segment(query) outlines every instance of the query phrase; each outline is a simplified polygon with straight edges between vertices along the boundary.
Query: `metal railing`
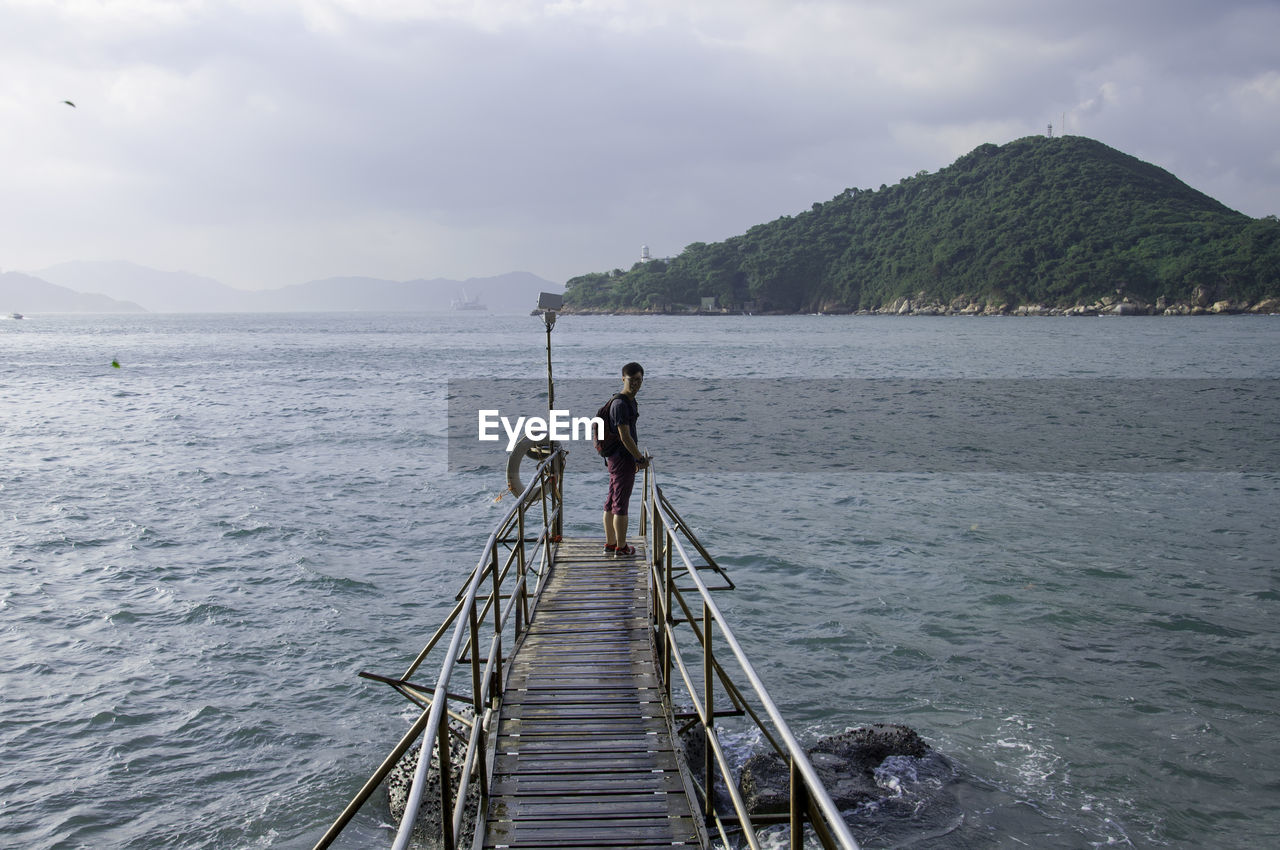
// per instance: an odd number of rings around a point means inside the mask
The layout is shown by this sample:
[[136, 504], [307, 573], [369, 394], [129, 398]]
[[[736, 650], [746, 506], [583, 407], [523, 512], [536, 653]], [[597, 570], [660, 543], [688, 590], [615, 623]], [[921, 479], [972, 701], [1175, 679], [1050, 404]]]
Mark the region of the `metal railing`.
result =
[[[433, 748], [437, 754], [440, 791], [440, 845], [448, 850], [456, 850], [473, 775], [478, 782], [481, 811], [488, 794], [488, 772], [475, 767], [486, 751], [486, 738], [505, 678], [504, 637], [515, 643], [527, 627], [539, 593], [549, 573], [562, 525], [564, 451], [557, 449], [539, 463], [534, 476], [488, 538], [478, 563], [458, 595], [456, 606], [401, 677], [392, 678], [363, 673], [364, 677], [387, 683], [422, 709], [421, 714], [316, 845], [315, 850], [329, 847], [419, 738], [422, 742], [408, 798], [393, 846], [394, 850], [404, 850], [412, 837], [424, 793]], [[411, 678], [443, 638], [452, 634], [434, 688], [413, 684]], [[446, 718], [465, 731], [466, 746], [458, 789], [451, 788], [451, 736], [458, 735]], [[454, 677], [469, 672], [470, 695], [453, 692]], [[536, 533], [531, 534], [530, 515], [540, 507], [541, 517]], [[469, 709], [470, 715], [450, 710], [451, 704]], [[529, 587], [530, 575], [537, 579], [534, 588]]]
[[[739, 846], [730, 836], [740, 834], [751, 848], [761, 847], [756, 829], [789, 821], [791, 848], [802, 848], [808, 823], [825, 848], [859, 848], [806, 755], [800, 747], [711, 596], [711, 591], [732, 589], [732, 583], [665, 497], [651, 465], [645, 475], [640, 531], [649, 541], [650, 620], [655, 640], [657, 669], [669, 707], [677, 674], [693, 712], [674, 716], [673, 720], [702, 737], [704, 756], [690, 773], [701, 816], [717, 830], [726, 847]], [[440, 847], [452, 850], [471, 841], [460, 837], [472, 783], [477, 785], [480, 819], [488, 801], [490, 775], [484, 760], [507, 672], [503, 646], [514, 646], [528, 626], [542, 588], [549, 577], [562, 528], [564, 451], [557, 450], [539, 464], [535, 475], [489, 537], [477, 565], [458, 594], [453, 610], [398, 679], [366, 673], [360, 675], [390, 685], [422, 710], [415, 721], [319, 841], [314, 850], [329, 847], [415, 743], [422, 739], [412, 782], [393, 848], [404, 850], [413, 836], [433, 751], [437, 755], [440, 802]], [[786, 815], [749, 815], [715, 721], [746, 717], [789, 767], [790, 808]], [[450, 637], [434, 688], [412, 682], [412, 678], [446, 636]], [[739, 688], [723, 664], [731, 658], [747, 688]], [[451, 759], [452, 738], [466, 741], [461, 759]], [[452, 788], [452, 765], [462, 763], [458, 788]], [[715, 573], [720, 581], [709, 587], [702, 573]], [[732, 708], [718, 707], [717, 696], [726, 694]], [[695, 564], [688, 553], [691, 548], [703, 561]], [[540, 523], [529, 519], [540, 510]], [[701, 655], [691, 663], [686, 654]]]
[[[714, 825], [726, 847], [736, 846], [729, 833], [740, 833], [752, 849], [759, 850], [758, 826], [789, 822], [791, 848], [803, 848], [806, 821], [825, 847], [857, 850], [858, 845], [804, 751], [797, 742], [715, 602], [701, 574], [709, 567], [724, 575], [664, 495], [651, 465], [645, 476], [641, 527], [649, 542], [650, 594], [650, 619], [655, 639], [658, 672], [669, 706], [672, 702], [673, 667], [684, 687], [684, 695], [693, 705], [692, 714], [676, 715], [675, 722], [686, 721], [681, 731], [700, 730], [704, 744], [702, 762], [695, 780], [701, 811], [709, 827]], [[748, 718], [789, 767], [789, 809], [786, 815], [750, 815], [716, 728], [717, 718]], [[746, 693], [734, 682], [722, 662], [725, 647], [748, 686]], [[717, 708], [717, 683], [732, 705], [731, 711]], [[695, 644], [700, 657], [692, 664], [685, 658], [685, 649], [692, 652]], [[695, 550], [706, 563], [694, 564], [685, 545]], [[730, 798], [727, 807], [717, 789], [718, 783]], [[752, 705], [751, 695], [764, 716]]]

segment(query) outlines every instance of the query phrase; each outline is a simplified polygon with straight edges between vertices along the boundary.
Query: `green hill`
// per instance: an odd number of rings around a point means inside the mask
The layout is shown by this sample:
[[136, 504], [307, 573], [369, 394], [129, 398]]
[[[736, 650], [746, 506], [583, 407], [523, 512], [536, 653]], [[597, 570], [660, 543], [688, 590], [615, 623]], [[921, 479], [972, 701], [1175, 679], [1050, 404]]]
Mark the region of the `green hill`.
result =
[[683, 311], [715, 296], [719, 308], [788, 312], [882, 310], [906, 300], [941, 311], [983, 308], [990, 312], [1032, 305], [1061, 308], [1127, 299], [1144, 311], [1157, 302], [1201, 307], [1218, 300], [1250, 305], [1280, 295], [1280, 221], [1250, 218], [1187, 186], [1168, 172], [1083, 136], [1025, 138], [1000, 146], [986, 143], [935, 174], [924, 172], [876, 190], [850, 189], [800, 215], [786, 216], [719, 243], [694, 243], [672, 260], [636, 264], [631, 270], [583, 275], [567, 282], [565, 298], [567, 309]]

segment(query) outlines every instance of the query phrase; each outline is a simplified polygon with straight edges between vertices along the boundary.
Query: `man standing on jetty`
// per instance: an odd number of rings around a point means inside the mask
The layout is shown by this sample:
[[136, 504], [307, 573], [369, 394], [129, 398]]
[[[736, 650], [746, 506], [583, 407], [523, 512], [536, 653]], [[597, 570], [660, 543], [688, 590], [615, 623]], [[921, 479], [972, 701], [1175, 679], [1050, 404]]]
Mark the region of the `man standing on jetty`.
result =
[[626, 543], [628, 527], [628, 507], [637, 469], [647, 466], [648, 460], [637, 447], [635, 426], [638, 418], [638, 405], [635, 399], [643, 380], [643, 369], [638, 363], [632, 362], [622, 367], [623, 385], [621, 392], [614, 397], [608, 407], [608, 426], [618, 434], [619, 446], [606, 460], [609, 476], [609, 486], [604, 508], [603, 521], [606, 538], [605, 554], [620, 558], [634, 556], [635, 548]]

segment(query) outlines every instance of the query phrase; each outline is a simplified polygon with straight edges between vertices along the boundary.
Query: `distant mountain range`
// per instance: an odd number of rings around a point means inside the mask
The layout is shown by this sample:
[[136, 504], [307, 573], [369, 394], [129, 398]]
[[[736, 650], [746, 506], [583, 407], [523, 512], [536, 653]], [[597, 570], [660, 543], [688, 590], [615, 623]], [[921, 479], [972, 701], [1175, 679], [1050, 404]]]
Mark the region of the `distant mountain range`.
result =
[[0, 312], [146, 312], [139, 305], [98, 294], [81, 293], [37, 277], [17, 272], [0, 273]]
[[335, 277], [269, 290], [249, 291], [232, 288], [211, 278], [183, 272], [165, 272], [127, 262], [76, 262], [62, 264], [28, 274], [17, 272], [0, 273], [0, 311], [29, 313], [52, 312], [297, 312], [353, 311], [388, 312], [449, 311], [456, 300], [470, 299], [495, 312], [527, 312], [537, 304], [539, 291], [562, 293], [563, 286], [524, 271], [461, 281], [445, 279], [398, 281], [365, 277]]

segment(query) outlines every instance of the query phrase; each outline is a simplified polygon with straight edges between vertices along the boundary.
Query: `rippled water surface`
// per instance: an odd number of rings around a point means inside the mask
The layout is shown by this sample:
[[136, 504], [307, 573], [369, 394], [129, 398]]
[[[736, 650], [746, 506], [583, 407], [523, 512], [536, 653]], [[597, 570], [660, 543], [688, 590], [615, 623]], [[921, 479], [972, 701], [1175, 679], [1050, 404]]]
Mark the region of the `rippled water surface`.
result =
[[[455, 470], [445, 462], [448, 381], [526, 377], [533, 400], [546, 391], [543, 325], [528, 316], [457, 315], [45, 316], [0, 323], [0, 573], [0, 845], [18, 847], [309, 848], [408, 724], [407, 704], [357, 671], [400, 672], [442, 618], [503, 505], [500, 463]], [[813, 446], [794, 471], [754, 475], [739, 462], [685, 476], [660, 462], [683, 444], [679, 427], [654, 428], [666, 380], [710, 377], [749, 392], [749, 379], [1205, 378], [1244, 381], [1280, 378], [1280, 322], [1266, 318], [1018, 320], [820, 317], [694, 319], [562, 317], [553, 338], [557, 378], [611, 378], [627, 359], [646, 365], [640, 432], [674, 501], [740, 586], [720, 602], [784, 712], [806, 740], [875, 720], [910, 724], [937, 750], [935, 760], [890, 766], [900, 797], [851, 816], [865, 847], [1262, 847], [1280, 844], [1279, 550], [1280, 470], [1234, 462], [1233, 471], [870, 473], [823, 468], [828, 446]], [[572, 534], [596, 534], [604, 476], [588, 449], [574, 452], [567, 484]], [[382, 846], [386, 816], [373, 805], [354, 824], [348, 846]], [[833, 424], [829, 437], [846, 456], [853, 435]], [[1063, 445], [1064, 456], [1088, 454], [1089, 445]], [[724, 446], [736, 462], [751, 447]]]

